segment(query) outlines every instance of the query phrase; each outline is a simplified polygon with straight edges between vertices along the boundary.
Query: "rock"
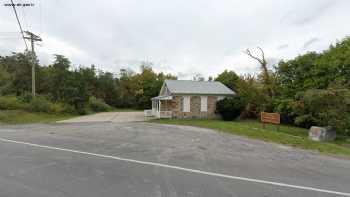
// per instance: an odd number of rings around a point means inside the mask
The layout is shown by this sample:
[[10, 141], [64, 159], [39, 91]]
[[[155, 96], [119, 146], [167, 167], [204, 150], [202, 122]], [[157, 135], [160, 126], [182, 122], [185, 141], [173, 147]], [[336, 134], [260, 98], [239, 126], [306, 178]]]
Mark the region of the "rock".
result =
[[312, 141], [317, 141], [322, 142], [331, 141], [335, 139], [336, 137], [336, 132], [335, 128], [331, 127], [322, 127], [312, 126], [309, 130], [309, 139], [314, 140]]

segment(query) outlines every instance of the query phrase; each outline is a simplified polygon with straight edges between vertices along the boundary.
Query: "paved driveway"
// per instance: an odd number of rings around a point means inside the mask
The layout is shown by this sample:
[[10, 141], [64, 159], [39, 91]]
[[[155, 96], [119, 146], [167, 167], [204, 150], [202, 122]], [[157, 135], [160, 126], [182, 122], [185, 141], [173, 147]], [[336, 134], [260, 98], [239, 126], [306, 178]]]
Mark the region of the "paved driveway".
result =
[[216, 132], [211, 130], [184, 126], [169, 126], [142, 122], [124, 123], [111, 123], [78, 123], [43, 125], [7, 126], [0, 126], [0, 196], [11, 197], [39, 197], [43, 196], [58, 197], [67, 196], [71, 197], [80, 196], [89, 197], [104, 196], [108, 197], [123, 196], [170, 196], [204, 196], [208, 197], [235, 196], [264, 197], [271, 196], [295, 197], [350, 196], [350, 160], [319, 155], [315, 153]]
[[98, 113], [90, 115], [81, 116], [67, 120], [59, 121], [61, 123], [73, 123], [92, 122], [132, 122], [143, 121], [145, 120], [143, 112], [101, 112], [103, 113]]

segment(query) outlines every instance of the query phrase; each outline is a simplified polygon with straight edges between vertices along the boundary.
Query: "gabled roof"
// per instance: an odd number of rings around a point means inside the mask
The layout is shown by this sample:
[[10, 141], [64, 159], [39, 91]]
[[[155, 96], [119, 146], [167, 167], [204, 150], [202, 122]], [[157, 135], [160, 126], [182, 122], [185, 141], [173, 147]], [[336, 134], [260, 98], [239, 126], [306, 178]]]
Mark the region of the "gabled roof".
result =
[[165, 86], [167, 87], [171, 94], [191, 94], [212, 95], [234, 95], [237, 94], [230, 89], [220, 82], [216, 81], [201, 81], [181, 80], [165, 80]]

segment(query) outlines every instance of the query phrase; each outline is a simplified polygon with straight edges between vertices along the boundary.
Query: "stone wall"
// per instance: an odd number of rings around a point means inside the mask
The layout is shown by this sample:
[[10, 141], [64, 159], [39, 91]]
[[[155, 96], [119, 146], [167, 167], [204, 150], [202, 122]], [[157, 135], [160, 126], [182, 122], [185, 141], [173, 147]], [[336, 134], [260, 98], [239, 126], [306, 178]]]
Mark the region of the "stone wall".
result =
[[201, 101], [200, 96], [191, 96], [190, 103], [190, 112], [183, 112], [182, 107], [182, 96], [173, 96], [173, 100], [170, 102], [169, 100], [169, 109], [171, 109], [174, 118], [183, 119], [195, 119], [204, 118], [202, 119], [211, 118], [215, 118], [218, 116], [215, 114], [216, 106], [217, 96], [208, 96], [207, 105], [207, 112], [202, 112], [200, 111], [201, 105]]
[[161, 102], [161, 106], [160, 111], [171, 111], [172, 109], [172, 100], [162, 100]]

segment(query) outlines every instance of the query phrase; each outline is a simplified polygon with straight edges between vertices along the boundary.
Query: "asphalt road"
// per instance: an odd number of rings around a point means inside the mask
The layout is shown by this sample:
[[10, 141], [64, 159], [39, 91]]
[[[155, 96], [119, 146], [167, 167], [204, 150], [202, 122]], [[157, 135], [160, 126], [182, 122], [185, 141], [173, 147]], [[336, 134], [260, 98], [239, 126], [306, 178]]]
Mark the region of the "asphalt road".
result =
[[209, 197], [232, 196], [264, 197], [271, 196], [302, 197], [341, 196], [350, 195], [350, 160], [320, 155], [315, 153], [216, 132], [208, 129], [180, 126], [170, 126], [139, 122], [137, 123], [86, 123], [14, 126], [0, 126], [0, 197], [39, 197], [43, 196], [58, 197], [67, 196], [71, 197], [136, 196], [204, 196]]

